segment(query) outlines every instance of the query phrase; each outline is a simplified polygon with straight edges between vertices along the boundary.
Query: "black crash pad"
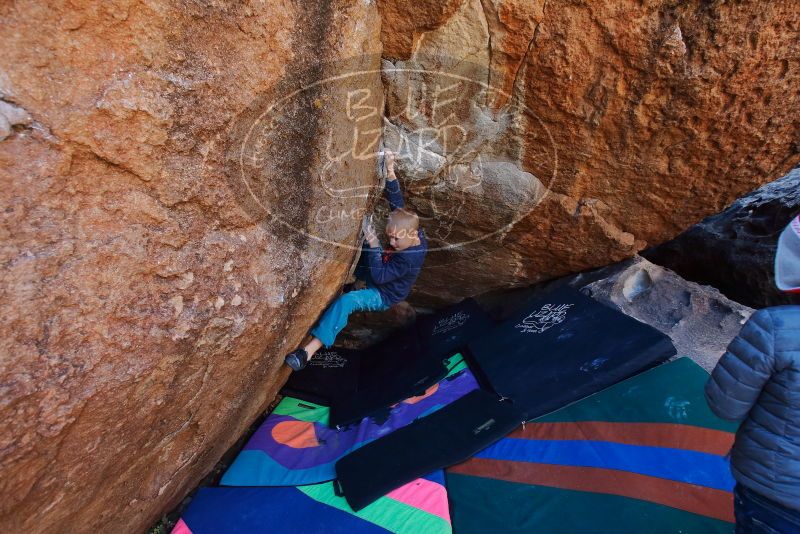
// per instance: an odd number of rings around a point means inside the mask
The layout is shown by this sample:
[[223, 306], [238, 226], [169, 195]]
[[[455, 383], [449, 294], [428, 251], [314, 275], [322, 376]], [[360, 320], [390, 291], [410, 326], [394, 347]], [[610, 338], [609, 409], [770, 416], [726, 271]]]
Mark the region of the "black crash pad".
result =
[[[375, 414], [404, 399], [424, 393], [426, 389], [443, 379], [447, 373], [447, 365], [443, 359], [430, 356], [409, 355], [408, 361], [401, 366], [396, 368], [394, 373], [378, 380], [368, 383], [360, 382], [358, 391], [351, 396], [335, 398], [331, 405], [329, 420], [329, 425], [333, 427], [345, 426], [359, 422], [365, 417]], [[370, 357], [380, 357], [374, 354]]]
[[473, 299], [468, 298], [457, 304], [441, 311], [428, 315], [418, 317], [416, 324], [420, 343], [422, 350], [432, 355], [443, 357], [447, 357], [461, 351], [468, 342], [477, 337], [483, 335], [494, 326], [493, 321]]
[[350, 397], [356, 393], [358, 386], [358, 378], [362, 353], [361, 351], [341, 348], [331, 348], [319, 350], [303, 370], [292, 373], [280, 392], [283, 395], [289, 396], [319, 404], [329, 405], [337, 398]]
[[475, 390], [449, 405], [437, 411], [360, 448], [336, 462], [337, 483], [346, 500], [356, 512], [398, 487], [439, 468], [463, 461], [512, 431], [522, 420], [522, 415], [511, 403], [501, 401], [492, 393], [482, 390]]
[[372, 347], [362, 350], [345, 349], [336, 347], [319, 351], [304, 370], [293, 373], [280, 393], [308, 401], [331, 406], [330, 425], [341, 426], [354, 423], [369, 415], [374, 415], [400, 400], [421, 392], [445, 376], [447, 367], [441, 361], [462, 350], [471, 339], [486, 332], [493, 326], [492, 321], [473, 299], [465, 300], [440, 312], [420, 317], [415, 324], [395, 332], [386, 339]]
[[330, 406], [338, 399], [347, 399], [355, 395], [360, 389], [368, 390], [376, 384], [385, 384], [417, 358], [421, 356], [416, 328], [412, 326], [394, 333], [386, 339], [372, 347], [360, 350], [335, 347], [320, 350], [302, 371], [293, 372], [281, 390], [281, 394], [324, 405]]
[[509, 398], [530, 419], [547, 413], [592, 394], [665, 361], [676, 353], [669, 338], [652, 327], [598, 302], [569, 287], [562, 287], [528, 301], [508, 320], [495, 327], [491, 332], [469, 343], [467, 353], [472, 363], [481, 369], [476, 375], [502, 397]]
[[415, 324], [394, 332], [384, 340], [364, 350], [359, 369], [359, 383], [366, 385], [380, 383], [389, 380], [411, 362], [423, 356]]
[[336, 397], [330, 404], [329, 425], [333, 427], [350, 425], [358, 422], [365, 417], [377, 414], [387, 409], [391, 405], [411, 396], [422, 393], [426, 389], [446, 376], [447, 368], [443, 358], [433, 356], [421, 349], [416, 327], [413, 325], [404, 329], [397, 331], [381, 342], [363, 351], [360, 360], [357, 391], [353, 395]]

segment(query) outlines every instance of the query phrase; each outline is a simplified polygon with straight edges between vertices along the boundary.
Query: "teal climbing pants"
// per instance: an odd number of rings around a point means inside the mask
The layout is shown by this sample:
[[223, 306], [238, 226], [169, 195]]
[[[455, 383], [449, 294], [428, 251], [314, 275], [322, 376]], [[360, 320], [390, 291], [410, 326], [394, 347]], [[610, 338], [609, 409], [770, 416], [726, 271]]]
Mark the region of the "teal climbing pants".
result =
[[328, 307], [316, 325], [310, 333], [321, 341], [326, 348], [332, 346], [338, 333], [346, 326], [350, 314], [359, 311], [382, 311], [390, 308], [384, 302], [378, 290], [374, 288], [368, 288], [342, 294]]

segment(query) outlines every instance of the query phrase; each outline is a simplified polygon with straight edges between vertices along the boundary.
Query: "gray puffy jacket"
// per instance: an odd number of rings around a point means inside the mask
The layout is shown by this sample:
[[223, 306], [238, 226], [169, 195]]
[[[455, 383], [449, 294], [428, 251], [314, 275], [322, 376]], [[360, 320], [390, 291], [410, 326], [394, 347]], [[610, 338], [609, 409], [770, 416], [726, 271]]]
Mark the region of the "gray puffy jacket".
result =
[[742, 422], [737, 432], [731, 456], [732, 471], [735, 479], [748, 488], [793, 510], [800, 510], [800, 306], [780, 306], [760, 310], [754, 313], [731, 343], [713, 371], [705, 390], [708, 405], [717, 415], [725, 419]]

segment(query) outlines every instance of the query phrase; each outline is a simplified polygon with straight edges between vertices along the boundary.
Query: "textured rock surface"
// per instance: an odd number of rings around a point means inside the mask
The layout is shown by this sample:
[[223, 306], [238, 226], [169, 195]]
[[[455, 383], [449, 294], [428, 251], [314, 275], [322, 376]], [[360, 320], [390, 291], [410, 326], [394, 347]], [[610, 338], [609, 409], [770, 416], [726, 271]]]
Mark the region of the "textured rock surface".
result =
[[594, 298], [654, 327], [669, 336], [677, 350], [677, 356], [689, 356], [710, 372], [753, 311], [752, 309], [730, 300], [714, 288], [687, 281], [671, 271], [651, 263], [639, 256], [610, 267], [590, 276], [603, 276], [599, 280], [585, 284], [585, 277], [576, 277], [570, 284], [581, 288]]
[[710, 372], [731, 341], [754, 310], [729, 299], [714, 288], [685, 280], [672, 271], [654, 264], [639, 256], [600, 269], [565, 277], [529, 288], [490, 293], [477, 298], [495, 319], [503, 319], [527, 299], [547, 288], [569, 285], [584, 292], [593, 298], [659, 330], [669, 336], [677, 350], [677, 357], [689, 356]]
[[411, 302], [431, 306], [495, 288], [543, 280], [620, 260], [668, 239], [757, 186], [782, 175], [798, 161], [800, 97], [795, 88], [800, 82], [800, 15], [793, 1], [761, 2], [552, 2], [521, 0], [465, 0], [456, 4], [398, 0], [378, 3], [388, 20], [419, 5], [413, 24], [384, 25], [384, 81], [386, 88], [386, 143], [404, 153], [398, 172], [434, 244], [445, 249], [431, 256]]
[[350, 348], [364, 348], [376, 344], [394, 331], [410, 325], [417, 319], [417, 311], [407, 302], [403, 301], [396, 304], [384, 312], [361, 312], [352, 315], [348, 326], [337, 338], [335, 345]]
[[756, 308], [785, 304], [800, 304], [800, 295], [778, 292], [774, 282], [774, 259], [779, 235], [791, 219], [800, 212], [800, 168], [793, 170], [782, 178], [764, 186], [735, 202], [721, 213], [707, 218], [670, 241], [645, 253], [648, 259], [671, 269], [690, 280], [714, 286], [732, 299]]
[[[412, 300], [418, 305], [434, 305], [498, 288], [527, 284], [623, 259], [668, 238], [798, 162], [798, 18], [794, 2], [558, 2], [515, 0], [261, 2], [66, 1], [0, 5], [0, 199], [2, 203], [0, 369], [0, 527], [5, 531], [139, 531], [183, 496], [267, 404], [286, 375], [279, 360], [299, 340], [346, 277], [353, 250], [336, 245], [356, 244], [358, 222], [371, 200], [360, 193], [374, 187], [372, 160], [359, 157], [379, 129], [385, 94], [385, 141], [403, 152], [398, 168], [412, 206], [419, 212], [434, 248]], [[330, 87], [312, 83], [336, 72], [330, 61], [354, 57], [345, 67], [364, 71], [366, 76]], [[268, 105], [297, 88], [299, 95], [273, 109]], [[351, 93], [364, 98], [351, 107]]]
[[[260, 3], [81, 1], [1, 4], [0, 10], [0, 202], [4, 219], [0, 228], [0, 420], [0, 529], [4, 532], [141, 532], [192, 488], [272, 398], [286, 375], [281, 358], [301, 337], [346, 276], [352, 251], [325, 245], [286, 228], [289, 224], [344, 243], [357, 240], [358, 221], [339, 219], [317, 229], [311, 216], [320, 207], [364, 211], [364, 198], [331, 200], [313, 181], [323, 141], [314, 128], [348, 122], [343, 101], [331, 102], [327, 88], [319, 88], [286, 112], [276, 111], [277, 130], [267, 144], [278, 151], [252, 154], [276, 158], [238, 169], [239, 130], [257, 115], [259, 102], [280, 96], [278, 81], [291, 71], [297, 82], [311, 82], [329, 73], [314, 63], [380, 51], [377, 7], [361, 1]], [[283, 225], [252, 209], [235, 188], [239, 173], [279, 195], [287, 208]], [[374, 162], [358, 161], [328, 176], [348, 187], [374, 183]], [[379, 63], [367, 57], [363, 69], [379, 69]], [[380, 78], [374, 73], [371, 88], [380, 94]], [[353, 142], [349, 136], [332, 140], [334, 146]], [[379, 116], [362, 121], [379, 128]]]

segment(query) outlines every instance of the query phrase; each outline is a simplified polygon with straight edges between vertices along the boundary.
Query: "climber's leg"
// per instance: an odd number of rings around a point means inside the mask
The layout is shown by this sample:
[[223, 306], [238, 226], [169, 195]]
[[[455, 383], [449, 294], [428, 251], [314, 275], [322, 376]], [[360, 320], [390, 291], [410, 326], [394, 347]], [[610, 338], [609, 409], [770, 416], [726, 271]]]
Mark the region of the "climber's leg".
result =
[[328, 347], [332, 346], [338, 333], [346, 326], [349, 315], [357, 311], [379, 311], [387, 309], [378, 290], [374, 288], [370, 288], [341, 294], [327, 309], [310, 333], [313, 337], [304, 347], [296, 350], [286, 356], [285, 361], [292, 369], [300, 371], [322, 346]]
[[346, 326], [349, 315], [357, 311], [379, 311], [387, 308], [384, 304], [380, 294], [374, 287], [346, 293], [338, 297], [324, 313], [317, 324], [310, 333], [326, 347], [332, 346], [338, 333]]

